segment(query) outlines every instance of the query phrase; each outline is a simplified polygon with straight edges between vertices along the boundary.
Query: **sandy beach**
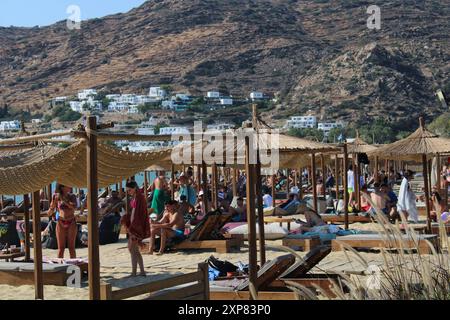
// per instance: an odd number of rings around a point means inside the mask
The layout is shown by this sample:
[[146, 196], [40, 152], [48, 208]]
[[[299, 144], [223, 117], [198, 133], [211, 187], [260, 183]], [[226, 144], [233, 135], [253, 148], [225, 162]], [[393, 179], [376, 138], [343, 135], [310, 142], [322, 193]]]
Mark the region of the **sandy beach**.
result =
[[[174, 275], [196, 271], [198, 263], [204, 262], [211, 255], [223, 260], [227, 260], [235, 264], [240, 261], [244, 263], [248, 262], [248, 247], [246, 241], [240, 252], [233, 252], [226, 254], [204, 251], [187, 251], [169, 252], [162, 256], [143, 255], [147, 277], [125, 278], [131, 271], [131, 265], [125, 236], [121, 234], [121, 240], [117, 243], [100, 247], [101, 269], [101, 280], [112, 284], [114, 288], [122, 288], [166, 278]], [[357, 260], [352, 258], [352, 253], [332, 252], [310, 272], [344, 272], [352, 274], [361, 274], [365, 269]], [[87, 300], [89, 296], [86, 277], [82, 282], [82, 288], [73, 288], [53, 286], [45, 286], [44, 293], [46, 300]], [[17, 287], [0, 285], [1, 300], [19, 300], [34, 299], [34, 286], [28, 286]], [[383, 262], [382, 255], [376, 252], [360, 252], [361, 256], [370, 263], [381, 266]], [[356, 223], [349, 226], [353, 229], [377, 231], [377, 223]], [[269, 260], [287, 252], [273, 248], [267, 248], [266, 255]], [[43, 249], [43, 257], [56, 258], [58, 251]], [[88, 257], [88, 252], [87, 248], [77, 249], [77, 257]], [[281, 240], [266, 241], [266, 246], [281, 246]], [[298, 251], [298, 254], [302, 257], [307, 253]], [[291, 226], [295, 228], [295, 223]]]

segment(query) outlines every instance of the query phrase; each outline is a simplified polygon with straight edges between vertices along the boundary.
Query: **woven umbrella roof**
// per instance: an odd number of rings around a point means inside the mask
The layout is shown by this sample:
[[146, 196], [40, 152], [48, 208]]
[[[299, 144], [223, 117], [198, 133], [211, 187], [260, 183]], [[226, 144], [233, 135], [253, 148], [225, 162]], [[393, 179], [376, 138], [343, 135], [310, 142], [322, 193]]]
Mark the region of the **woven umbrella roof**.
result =
[[371, 145], [367, 143], [359, 137], [358, 133], [357, 136], [353, 142], [347, 144], [348, 146], [348, 153], [352, 154], [363, 153], [369, 153], [377, 149], [377, 147], [373, 145]]
[[418, 129], [408, 137], [390, 144], [382, 146], [371, 152], [370, 155], [385, 159], [412, 160], [420, 160], [422, 155], [433, 156], [437, 154], [446, 153], [450, 152], [450, 139], [440, 137], [426, 129], [424, 123], [423, 118], [420, 118], [420, 125]]

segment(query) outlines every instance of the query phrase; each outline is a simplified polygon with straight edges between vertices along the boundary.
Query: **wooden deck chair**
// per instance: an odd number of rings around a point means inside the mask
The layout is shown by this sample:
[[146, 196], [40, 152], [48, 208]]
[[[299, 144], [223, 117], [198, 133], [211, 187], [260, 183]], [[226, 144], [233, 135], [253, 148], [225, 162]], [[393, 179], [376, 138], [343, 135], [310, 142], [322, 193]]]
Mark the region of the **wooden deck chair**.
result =
[[[342, 214], [338, 215], [334, 214], [320, 214], [321, 217], [324, 222], [329, 223], [335, 224], [338, 223], [345, 223], [345, 216]], [[348, 218], [349, 223], [368, 223], [372, 222], [372, 218], [369, 216], [349, 215]]]
[[[271, 284], [295, 262], [295, 256], [291, 254], [280, 256], [270, 261], [266, 262], [258, 272], [257, 281], [257, 285], [258, 289], [264, 297], [270, 296], [269, 291], [273, 297], [271, 299], [277, 299], [277, 295], [284, 297], [281, 299], [294, 299], [296, 295], [283, 292], [271, 291]], [[210, 290], [212, 300], [225, 300], [248, 299], [249, 295], [249, 281], [247, 277], [243, 279], [237, 279], [235, 287], [225, 286], [222, 287], [221, 284], [227, 284], [229, 280], [221, 281], [215, 281]]]

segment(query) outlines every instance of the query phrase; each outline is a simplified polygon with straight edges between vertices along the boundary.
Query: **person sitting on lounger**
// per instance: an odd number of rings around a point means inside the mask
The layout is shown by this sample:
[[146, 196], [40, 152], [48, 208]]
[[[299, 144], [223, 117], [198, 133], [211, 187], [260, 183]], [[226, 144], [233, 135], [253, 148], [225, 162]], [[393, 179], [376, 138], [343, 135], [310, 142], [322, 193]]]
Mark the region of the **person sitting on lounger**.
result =
[[307, 209], [304, 213], [306, 221], [307, 222], [305, 222], [301, 220], [296, 220], [296, 222], [300, 224], [300, 231], [303, 233], [307, 232], [314, 231], [314, 228], [328, 225], [325, 223], [317, 212], [312, 209]]
[[273, 206], [273, 199], [270, 193], [271, 193], [271, 189], [265, 186], [263, 188], [264, 194], [262, 200], [263, 198], [263, 208], [268, 208]]
[[298, 195], [295, 193], [290, 193], [289, 195], [289, 199], [284, 202], [280, 205], [274, 208], [273, 215], [276, 216], [280, 216], [291, 215], [296, 213], [298, 208], [301, 203], [298, 198]]
[[368, 212], [371, 208], [371, 206], [369, 202], [365, 196], [366, 196], [369, 198], [371, 197], [371, 193], [368, 191], [367, 186], [362, 186], [361, 189], [361, 210], [364, 212]]
[[180, 198], [179, 211], [184, 217], [194, 215], [195, 213], [195, 209], [188, 201], [186, 195], [181, 195]]
[[388, 197], [387, 193], [382, 191], [382, 187], [386, 189], [387, 185], [383, 183], [381, 186], [379, 183], [375, 183], [374, 186], [375, 191], [371, 193], [371, 199], [374, 203], [375, 207], [382, 211], [385, 215], [389, 216], [389, 212], [387, 206], [388, 202], [390, 202], [390, 198]]
[[164, 213], [162, 218], [158, 221], [151, 223], [151, 238], [149, 250], [149, 254], [152, 255], [154, 248], [155, 236], [159, 235], [161, 240], [160, 245], [160, 249], [157, 255], [161, 255], [164, 253], [167, 240], [173, 238], [184, 238], [185, 224], [184, 217], [179, 211], [179, 206], [178, 202], [174, 200], [169, 200], [166, 204]]
[[246, 214], [246, 207], [244, 203], [244, 199], [242, 197], [238, 197], [240, 198], [237, 198], [236, 204], [235, 206], [231, 205], [229, 208], [229, 211], [232, 215], [232, 221], [235, 222], [245, 222], [247, 219]]

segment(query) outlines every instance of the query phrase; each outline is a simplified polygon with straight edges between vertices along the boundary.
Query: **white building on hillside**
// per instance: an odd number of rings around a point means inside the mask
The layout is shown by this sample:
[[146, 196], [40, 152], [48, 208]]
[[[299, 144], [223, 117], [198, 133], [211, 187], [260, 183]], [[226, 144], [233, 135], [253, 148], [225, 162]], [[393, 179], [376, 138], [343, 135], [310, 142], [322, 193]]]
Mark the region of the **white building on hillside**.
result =
[[78, 99], [81, 100], [85, 100], [89, 98], [90, 97], [95, 97], [97, 95], [97, 91], [94, 89], [86, 89], [79, 92], [78, 93]]
[[69, 103], [71, 110], [75, 112], [82, 113], [83, 111], [83, 107], [84, 101], [70, 101]]
[[294, 116], [290, 118], [292, 119], [286, 121], [286, 127], [289, 128], [316, 128], [317, 124], [317, 118], [314, 116]]
[[319, 122], [318, 125], [318, 129], [323, 131], [325, 137], [328, 137], [330, 130], [336, 128], [341, 128], [343, 127], [343, 123], [341, 122]]
[[207, 98], [214, 99], [220, 98], [220, 92], [216, 91], [210, 91], [208, 92], [207, 93]]
[[234, 99], [230, 98], [226, 97], [228, 98], [221, 98], [220, 101], [220, 105], [225, 106], [229, 106], [233, 105], [233, 100]]
[[189, 129], [186, 127], [161, 127], [160, 130], [159, 134], [162, 135], [183, 134], [190, 134]]
[[261, 92], [251, 92], [250, 94], [250, 98], [252, 101], [260, 99], [263, 99], [264, 98], [264, 94]]
[[207, 125], [207, 130], [210, 131], [225, 131], [230, 129], [234, 129], [235, 127], [235, 125], [227, 123], [218, 123], [220, 124]]
[[20, 129], [21, 125], [19, 121], [18, 120], [14, 120], [12, 121], [4, 121], [0, 122], [0, 131], [4, 132], [9, 131], [15, 131]]
[[160, 100], [161, 100], [167, 96], [167, 94], [166, 90], [165, 90], [160, 87], [150, 87], [149, 94], [148, 96], [155, 99]]

